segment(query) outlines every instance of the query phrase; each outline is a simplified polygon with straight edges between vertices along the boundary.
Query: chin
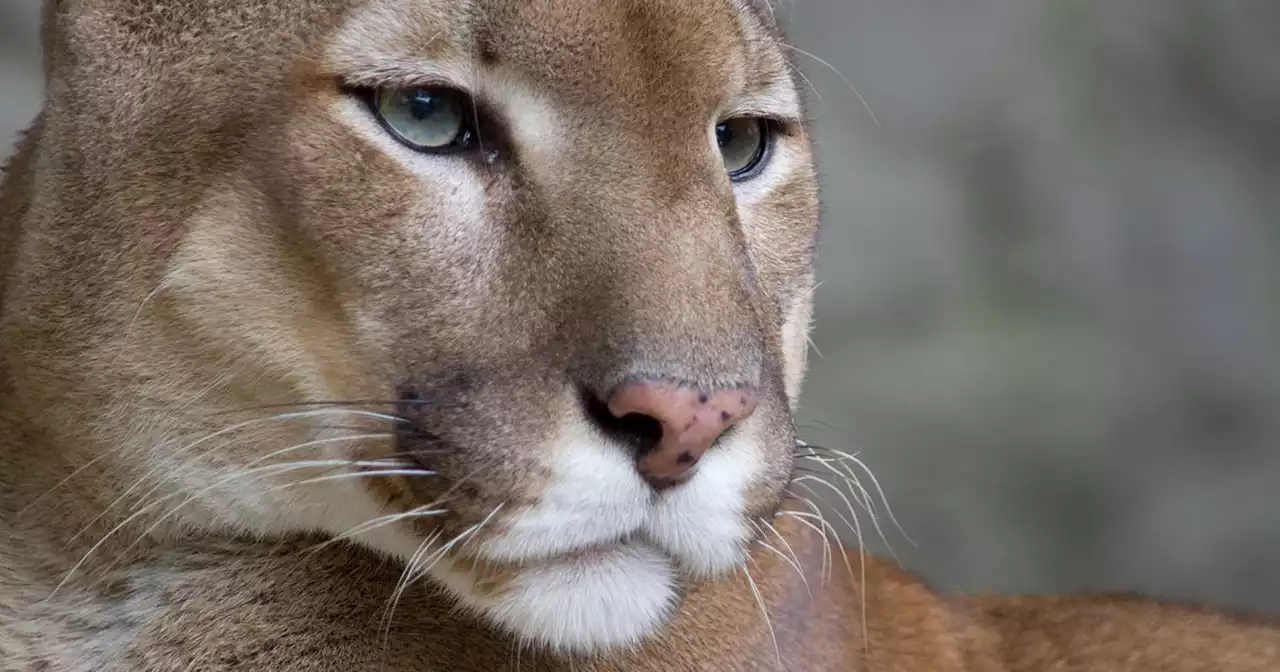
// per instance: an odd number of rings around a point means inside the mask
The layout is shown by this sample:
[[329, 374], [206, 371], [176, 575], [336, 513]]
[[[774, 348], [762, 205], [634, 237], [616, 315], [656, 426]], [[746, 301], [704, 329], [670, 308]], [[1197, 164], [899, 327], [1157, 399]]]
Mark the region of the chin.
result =
[[681, 579], [678, 563], [656, 546], [641, 540], [627, 540], [584, 550], [514, 568], [451, 559], [442, 563], [433, 574], [464, 606], [528, 644], [567, 654], [590, 654], [634, 646], [659, 629], [678, 607]]
[[745, 564], [752, 535], [751, 516], [769, 513], [747, 505], [747, 494], [760, 479], [763, 461], [754, 458], [755, 443], [744, 438], [729, 441], [702, 460], [695, 476], [679, 486], [658, 494], [636, 476], [634, 466], [617, 451], [603, 450], [583, 437], [562, 444], [550, 486], [527, 506], [505, 508], [478, 522], [453, 545], [427, 542], [421, 531], [397, 544], [403, 556], [410, 547], [428, 548], [405, 558], [415, 577], [427, 576], [443, 587], [466, 609], [530, 646], [563, 654], [590, 655], [633, 647], [660, 630], [677, 611], [685, 588], [691, 583], [726, 579]]

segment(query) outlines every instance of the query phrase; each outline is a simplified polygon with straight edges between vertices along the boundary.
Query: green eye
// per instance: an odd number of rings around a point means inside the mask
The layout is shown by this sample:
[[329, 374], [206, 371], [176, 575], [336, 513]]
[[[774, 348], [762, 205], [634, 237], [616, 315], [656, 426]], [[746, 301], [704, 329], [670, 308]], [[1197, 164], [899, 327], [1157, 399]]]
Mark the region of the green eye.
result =
[[474, 135], [471, 122], [471, 105], [467, 95], [455, 89], [438, 87], [434, 88], [379, 88], [373, 92], [372, 104], [383, 125], [402, 143], [415, 150], [436, 153], [468, 148]]
[[717, 143], [730, 178], [736, 181], [747, 179], [753, 176], [765, 157], [769, 139], [769, 129], [767, 120], [751, 117], [740, 117], [726, 120], [718, 124], [715, 129]]

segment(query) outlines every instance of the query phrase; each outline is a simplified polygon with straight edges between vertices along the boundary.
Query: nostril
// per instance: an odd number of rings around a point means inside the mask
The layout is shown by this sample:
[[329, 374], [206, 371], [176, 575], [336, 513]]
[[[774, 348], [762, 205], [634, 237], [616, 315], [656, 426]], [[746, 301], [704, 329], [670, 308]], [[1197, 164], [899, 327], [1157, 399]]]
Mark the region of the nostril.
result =
[[591, 419], [605, 434], [634, 448], [637, 458], [655, 449], [661, 441], [663, 430], [661, 423], [655, 418], [639, 413], [630, 413], [618, 418], [613, 414], [606, 403], [590, 391], [582, 391], [584, 408]]

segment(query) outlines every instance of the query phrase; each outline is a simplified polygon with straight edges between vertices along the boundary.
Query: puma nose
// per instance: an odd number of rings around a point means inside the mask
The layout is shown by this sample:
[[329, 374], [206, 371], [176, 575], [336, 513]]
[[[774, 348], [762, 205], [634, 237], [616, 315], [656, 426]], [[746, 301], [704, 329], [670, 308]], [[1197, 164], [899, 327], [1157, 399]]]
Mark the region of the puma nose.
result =
[[632, 381], [615, 388], [607, 401], [608, 410], [616, 418], [638, 415], [647, 417], [657, 423], [661, 430], [657, 442], [637, 452], [637, 471], [656, 489], [660, 490], [678, 484], [690, 476], [694, 467], [719, 436], [752, 413], [757, 405], [757, 394], [753, 388], [738, 387], [707, 391], [669, 381]]

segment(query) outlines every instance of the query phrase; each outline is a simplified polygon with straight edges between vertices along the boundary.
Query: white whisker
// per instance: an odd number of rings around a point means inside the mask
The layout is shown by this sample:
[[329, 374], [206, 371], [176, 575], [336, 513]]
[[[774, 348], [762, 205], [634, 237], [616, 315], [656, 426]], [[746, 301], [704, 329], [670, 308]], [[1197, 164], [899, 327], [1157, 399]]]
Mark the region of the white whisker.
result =
[[[269, 493], [305, 485], [331, 481], [364, 478], [398, 476], [434, 476], [436, 472], [420, 469], [384, 469], [386, 470], [353, 472], [316, 477], [277, 486], [268, 489], [263, 492]], [[353, 464], [348, 466], [371, 466], [367, 463], [362, 464]]]
[[793, 560], [777, 548], [766, 542], [761, 538], [757, 538], [755, 542], [776, 555], [782, 560], [793, 568], [803, 584], [807, 593], [811, 596], [813, 595], [806, 577], [799, 563]]
[[[851, 493], [856, 501], [867, 511], [877, 533], [895, 559], [901, 562], [879, 523], [878, 517], [870, 499], [870, 494], [857, 480], [850, 470], [847, 474], [833, 467], [831, 462], [838, 462], [838, 460], [813, 456], [806, 459], [822, 465], [835, 475], [848, 483], [861, 494], [861, 498], [855, 493]], [[852, 512], [852, 505], [846, 498], [846, 503]], [[831, 484], [819, 478], [829, 487], [835, 488]], [[838, 491], [837, 494], [844, 498], [844, 491]]]
[[793, 515], [805, 517], [818, 521], [819, 525], [824, 529], [824, 539], [829, 535], [834, 539], [834, 545], [840, 552], [847, 570], [852, 578], [855, 574], [844, 544], [840, 542], [840, 535], [832, 523], [826, 519], [819, 507], [808, 498], [797, 495], [793, 492], [793, 496], [795, 496], [810, 509], [809, 513], [792, 511]]
[[433, 540], [440, 536], [441, 532], [437, 531], [423, 540], [409, 559], [403, 569], [387, 605], [384, 610], [379, 629], [382, 636], [383, 651], [382, 670], [386, 668], [386, 660], [389, 649], [390, 632], [394, 611], [415, 565], [420, 557], [427, 552]]
[[[802, 562], [791, 545], [776, 527], [768, 521], [762, 519], [760, 522], [770, 530], [787, 550], [797, 566], [802, 565]], [[806, 582], [806, 588], [808, 588], [807, 580]], [[804, 578], [802, 573], [802, 579]]]
[[[855, 512], [846, 498], [847, 504], [853, 517], [852, 529], [855, 533], [858, 546], [857, 551], [860, 565], [856, 588], [860, 596], [860, 606], [863, 634], [865, 643], [867, 634], [866, 613], [866, 596], [865, 592], [867, 568], [865, 546], [860, 526]], [[818, 481], [840, 495], [839, 489], [822, 479], [814, 476], [802, 478]], [[798, 483], [792, 482], [802, 486], [817, 496], [817, 493], [808, 487], [807, 483]], [[849, 521], [836, 509], [836, 513], [849, 526]], [[846, 563], [848, 562], [846, 554]], [[802, 479], [794, 479], [798, 481]]]
[[[308, 441], [275, 451], [259, 457], [247, 463], [246, 466], [251, 466], [275, 457], [295, 451], [320, 445], [350, 441], [388, 439], [394, 438], [394, 434], [386, 433], [375, 433], [321, 438]], [[165, 479], [162, 479], [147, 492], [140, 500], [143, 501], [165, 483]]]
[[840, 459], [815, 454], [803, 456], [806, 461], [818, 464], [851, 486], [850, 494], [858, 504], [872, 516], [877, 516], [875, 506], [870, 494], [847, 465]]
[[833, 492], [846, 504], [846, 508], [852, 517], [845, 516], [838, 508], [831, 509], [846, 525], [849, 530], [855, 533], [861, 550], [863, 538], [861, 532], [861, 526], [857, 515], [852, 503], [842, 490], [816, 475], [812, 474], [804, 474], [793, 479], [792, 483], [803, 487], [815, 496], [821, 498], [820, 494], [808, 485], [809, 482], [816, 482], [824, 486]]
[[433, 509], [434, 503], [413, 508], [409, 511], [381, 516], [369, 520], [352, 527], [348, 530], [325, 541], [308, 548], [305, 552], [313, 553], [342, 540], [401, 520], [432, 517], [448, 514], [449, 509]]
[[803, 71], [803, 70], [793, 64], [789, 64], [788, 67], [808, 86], [820, 103], [824, 102], [824, 98], [812, 82]]
[[[343, 460], [322, 460], [296, 463], [269, 465], [252, 469], [239, 471], [198, 491], [173, 508], [146, 530], [123, 551], [126, 552], [147, 536], [166, 519], [183, 507], [200, 496], [235, 479], [242, 478], [266, 471], [277, 470], [272, 473], [283, 473], [291, 470], [327, 466], [347, 466], [351, 461]], [[153, 508], [183, 493], [175, 492], [156, 500], [124, 519], [94, 544], [89, 549], [54, 588], [44, 600], [51, 600], [94, 553], [118, 532], [134, 521], [150, 512]]]
[[752, 593], [758, 605], [766, 626], [768, 630], [775, 653], [777, 665], [777, 669], [781, 672], [785, 669], [783, 665], [780, 649], [771, 619], [768, 613], [767, 606], [749, 569], [745, 565], [740, 568], [746, 577]]
[[822, 450], [832, 453], [858, 466], [866, 473], [880, 497], [891, 520], [903, 536], [914, 546], [917, 545], [899, 522], [896, 517], [884, 491], [875, 475], [865, 462], [855, 455], [839, 450], [823, 446]]
[[[143, 532], [134, 544], [149, 535], [162, 523], [181, 509], [201, 496], [231, 481], [256, 472], [269, 472], [268, 476], [295, 470], [329, 466], [334, 467], [349, 467], [355, 464], [362, 464], [358, 461], [329, 459], [295, 462], [265, 466], [239, 471], [197, 491], [162, 516]], [[272, 452], [248, 462], [245, 466], [251, 466], [288, 452], [305, 447], [347, 440], [354, 440], [374, 438], [387, 438], [384, 433], [374, 435], [360, 435], [349, 437], [332, 437], [302, 443], [292, 447]], [[278, 472], [270, 471], [274, 468], [279, 468]]]
[[782, 47], [793, 51], [798, 54], [808, 57], [828, 68], [840, 78], [853, 93], [878, 129], [881, 126], [880, 122], [875, 114], [865, 99], [848, 78], [830, 63], [812, 53], [790, 44], [782, 43]]
[[[439, 537], [439, 533], [429, 536], [409, 560], [394, 591], [385, 617], [384, 654], [389, 646], [390, 629], [395, 609], [406, 590], [420, 579], [454, 546], [482, 528], [505, 506], [505, 502], [496, 507], [480, 522], [466, 529], [422, 561], [422, 554], [429, 546], [431, 541]], [[418, 568], [420, 561], [422, 566]]]
[[824, 586], [829, 580], [829, 575], [831, 559], [831, 545], [830, 540], [825, 531], [801, 515], [813, 515], [787, 510], [779, 511], [779, 515], [790, 517], [814, 531], [823, 540], [823, 550], [821, 572], [821, 576]]
[[[85, 462], [59, 481], [53, 486], [37, 497], [19, 512], [17, 516], [23, 516], [32, 508], [46, 497], [64, 486], [78, 475], [88, 470], [101, 461], [118, 454], [129, 451], [130, 446], [126, 443], [104, 451]], [[218, 379], [198, 392], [172, 412], [185, 410], [199, 401], [207, 393], [229, 378], [231, 376], [220, 376]]]
[[[207, 441], [245, 428], [271, 422], [298, 419], [328, 415], [352, 415], [392, 422], [405, 422], [405, 420], [396, 416], [356, 409], [334, 408], [326, 408], [282, 413], [241, 422], [211, 433], [178, 449], [176, 453], [185, 453]], [[162, 463], [144, 474], [138, 481], [143, 481], [167, 466]], [[159, 480], [153, 490], [164, 484], [173, 474]], [[197, 458], [213, 450], [217, 445], [200, 452]], [[385, 438], [391, 438], [392, 434], [386, 434]]]
[[492, 511], [480, 522], [472, 526], [457, 536], [450, 542], [434, 553], [422, 570], [416, 576], [411, 579], [411, 582], [415, 582], [425, 576], [444, 556], [455, 544], [464, 543], [478, 532], [505, 506], [505, 502], [500, 504]]

